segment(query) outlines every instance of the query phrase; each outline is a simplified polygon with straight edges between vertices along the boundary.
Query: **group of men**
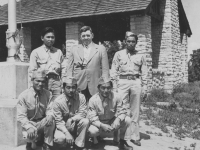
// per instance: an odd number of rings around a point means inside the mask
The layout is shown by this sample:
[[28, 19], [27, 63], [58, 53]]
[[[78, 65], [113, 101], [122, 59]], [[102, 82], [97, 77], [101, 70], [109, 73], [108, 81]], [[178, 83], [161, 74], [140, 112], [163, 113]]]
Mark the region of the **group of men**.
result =
[[92, 40], [94, 36], [92, 30], [89, 26], [85, 26], [80, 29], [80, 36], [81, 44], [72, 47], [68, 56], [67, 61], [63, 61], [63, 55], [61, 51], [53, 46], [55, 39], [55, 34], [54, 29], [50, 27], [46, 27], [41, 33], [42, 46], [32, 51], [30, 59], [29, 75], [33, 85], [19, 95], [19, 101], [17, 105], [18, 117], [18, 121], [21, 123], [23, 136], [27, 141], [26, 150], [32, 150], [39, 146], [43, 146], [43, 150], [50, 150], [54, 143], [63, 147], [68, 146], [72, 146], [77, 150], [86, 150], [85, 143], [87, 138], [92, 138], [94, 146], [99, 142], [103, 142], [100, 136], [102, 132], [113, 133], [113, 145], [119, 145], [119, 149], [130, 150], [134, 149], [128, 145], [127, 140], [131, 140], [135, 144], [140, 146], [139, 123], [140, 100], [141, 94], [146, 94], [146, 82], [147, 66], [145, 56], [136, 52], [135, 48], [138, 39], [136, 34], [130, 32], [126, 32], [125, 40], [126, 44], [126, 48], [116, 53], [113, 59], [111, 70], [109, 70], [108, 58], [105, 46], [93, 44]]

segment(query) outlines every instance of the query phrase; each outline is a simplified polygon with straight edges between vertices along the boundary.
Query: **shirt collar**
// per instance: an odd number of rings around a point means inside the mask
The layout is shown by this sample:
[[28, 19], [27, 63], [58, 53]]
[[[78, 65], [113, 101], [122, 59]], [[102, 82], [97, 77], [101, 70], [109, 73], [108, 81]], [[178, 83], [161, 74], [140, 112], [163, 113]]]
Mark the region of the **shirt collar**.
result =
[[113, 98], [113, 92], [110, 92], [109, 96], [106, 98], [104, 98], [99, 92], [98, 94], [100, 98], [102, 101], [107, 100], [105, 99], [112, 100]]
[[42, 46], [45, 50], [46, 52], [50, 51], [50, 49], [53, 49], [53, 46], [49, 49], [43, 44]]
[[32, 92], [35, 98], [38, 94], [40, 94], [41, 95], [43, 91], [42, 89], [40, 92], [40, 93], [37, 93], [32, 86], [31, 88], [30, 86], [30, 89]]
[[84, 44], [83, 47], [88, 49], [92, 46], [93, 42], [92, 42], [86, 47]]
[[[126, 48], [126, 53], [130, 55], [130, 51], [127, 49]], [[133, 54], [135, 54], [139, 51], [136, 50], [134, 50]]]

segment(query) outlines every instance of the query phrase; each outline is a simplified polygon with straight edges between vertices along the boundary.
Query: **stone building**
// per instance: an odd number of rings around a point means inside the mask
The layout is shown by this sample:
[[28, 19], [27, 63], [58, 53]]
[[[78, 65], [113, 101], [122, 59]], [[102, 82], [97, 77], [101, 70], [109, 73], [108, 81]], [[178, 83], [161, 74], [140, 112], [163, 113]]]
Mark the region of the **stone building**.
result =
[[[17, 3], [17, 19], [18, 27], [23, 37], [23, 43], [29, 56], [33, 49], [41, 45], [40, 34], [41, 29], [47, 26], [52, 26], [56, 32], [56, 38], [55, 47], [62, 48], [63, 43], [67, 48], [79, 42], [78, 31], [84, 25], [88, 25], [92, 27], [94, 34], [94, 42], [97, 43], [105, 41], [123, 40], [126, 31], [130, 30], [139, 35], [139, 39], [137, 48], [140, 53], [145, 53], [147, 57], [149, 69], [148, 74], [148, 88], [161, 87], [169, 91], [178, 83], [188, 81], [187, 56], [187, 38], [191, 36], [192, 33], [182, 4], [181, 0], [66, 0], [20, 0], [22, 1]], [[1, 37], [0, 44], [0, 60], [5, 62], [7, 55], [6, 41], [7, 19], [7, 5], [0, 7], [0, 33]]]

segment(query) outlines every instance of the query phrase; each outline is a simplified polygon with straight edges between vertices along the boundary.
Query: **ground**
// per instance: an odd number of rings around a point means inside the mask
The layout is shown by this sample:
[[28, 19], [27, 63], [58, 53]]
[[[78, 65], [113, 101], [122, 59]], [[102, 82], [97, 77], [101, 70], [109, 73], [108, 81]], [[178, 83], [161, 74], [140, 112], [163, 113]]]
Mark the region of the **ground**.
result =
[[[189, 138], [185, 138], [181, 140], [177, 139], [173, 134], [168, 134], [164, 133], [158, 128], [151, 125], [145, 125], [146, 120], [141, 119], [140, 124], [141, 138], [141, 142], [142, 146], [136, 146], [129, 142], [129, 144], [133, 146], [134, 150], [200, 150], [200, 140], [196, 140]], [[101, 144], [99, 147], [99, 148], [93, 150], [118, 150], [118, 147], [110, 145], [112, 138], [105, 138], [106, 142], [106, 144]], [[0, 150], [25, 150], [25, 145], [20, 146], [18, 147], [14, 147], [2, 145], [0, 145]], [[193, 144], [196, 143], [196, 148], [192, 147]], [[148, 136], [147, 132], [151, 132], [154, 134], [149, 134]], [[141, 108], [144, 109], [144, 107]], [[57, 150], [56, 147], [55, 150]], [[37, 149], [40, 150], [42, 149]]]

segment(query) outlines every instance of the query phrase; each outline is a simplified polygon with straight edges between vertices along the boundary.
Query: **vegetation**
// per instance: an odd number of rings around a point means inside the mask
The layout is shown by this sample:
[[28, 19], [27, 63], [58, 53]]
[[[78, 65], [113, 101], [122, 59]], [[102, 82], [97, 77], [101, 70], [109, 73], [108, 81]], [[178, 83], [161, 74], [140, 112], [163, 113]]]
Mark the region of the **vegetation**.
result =
[[[148, 107], [148, 109], [142, 112], [147, 116], [147, 120], [151, 120], [145, 122], [146, 125], [150, 125], [150, 124], [154, 125], [159, 128], [165, 133], [169, 133], [169, 131], [168, 127], [172, 127], [173, 129], [172, 131], [178, 139], [181, 139], [185, 137], [189, 137], [200, 140], [200, 118], [199, 120], [200, 112], [200, 82], [196, 82], [192, 83], [186, 83], [178, 85], [174, 88], [171, 94], [170, 94], [166, 92], [162, 89], [153, 89], [150, 93], [148, 98], [144, 105]], [[168, 102], [168, 105], [159, 106], [157, 102]]]

